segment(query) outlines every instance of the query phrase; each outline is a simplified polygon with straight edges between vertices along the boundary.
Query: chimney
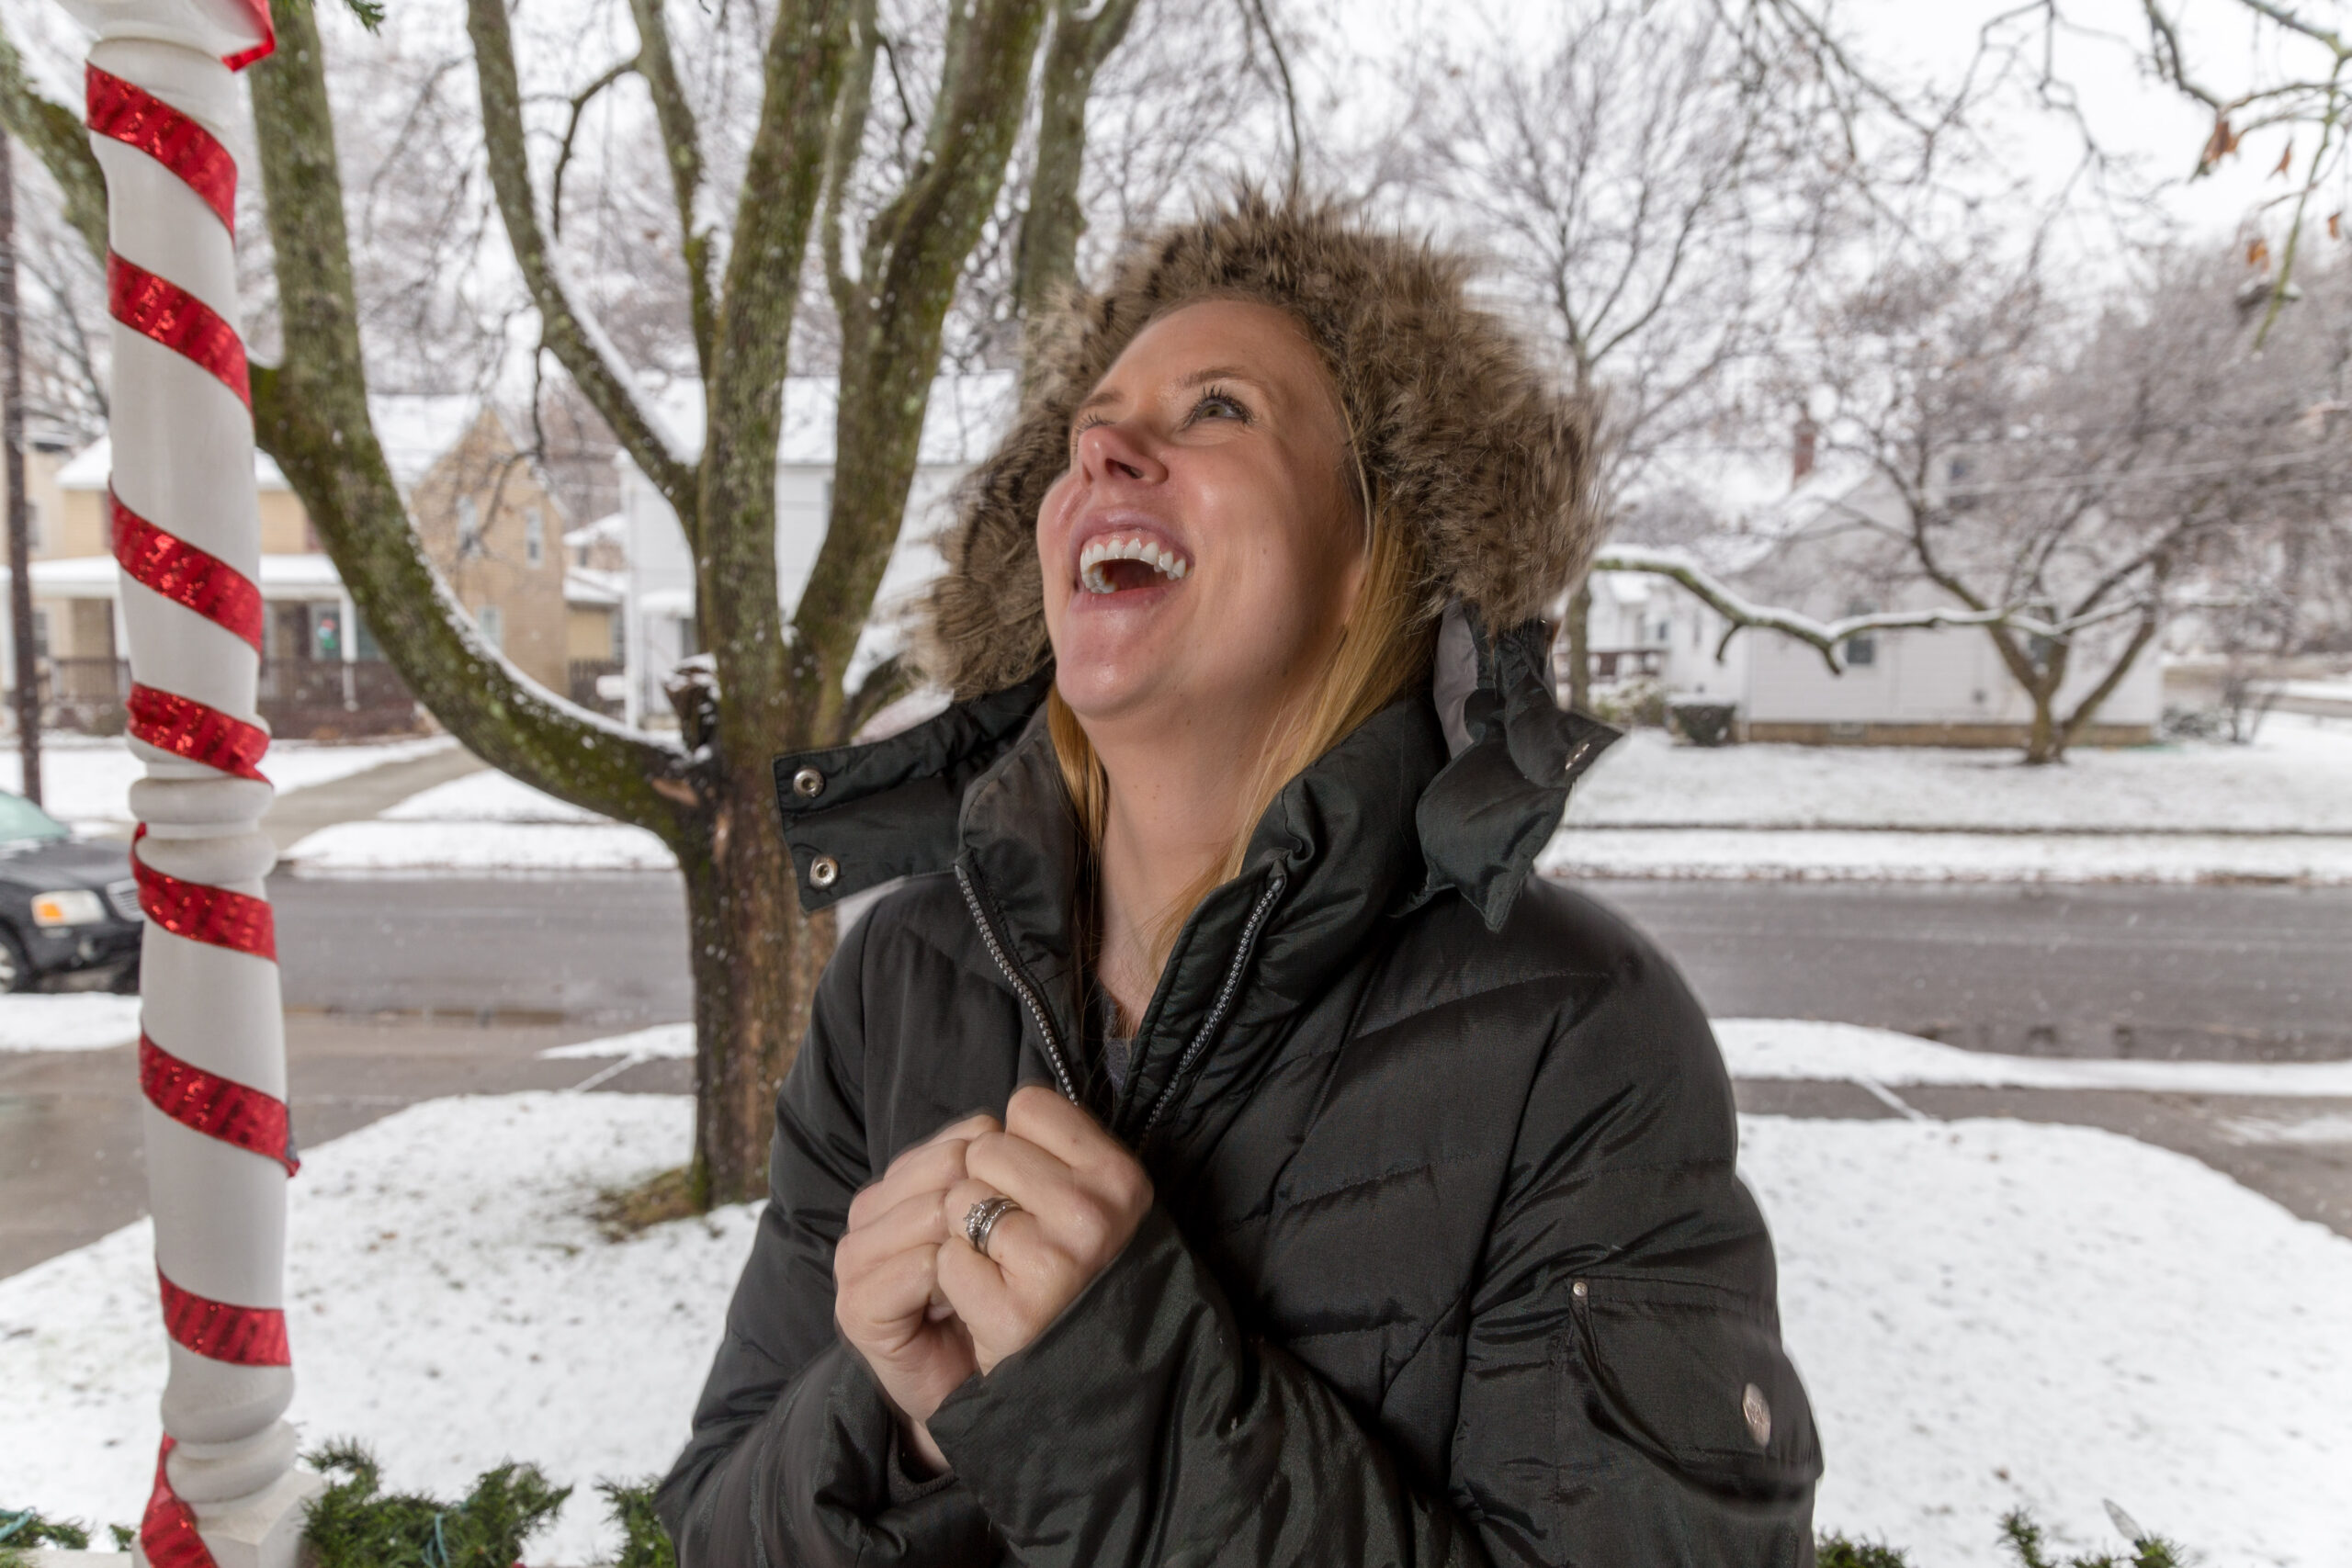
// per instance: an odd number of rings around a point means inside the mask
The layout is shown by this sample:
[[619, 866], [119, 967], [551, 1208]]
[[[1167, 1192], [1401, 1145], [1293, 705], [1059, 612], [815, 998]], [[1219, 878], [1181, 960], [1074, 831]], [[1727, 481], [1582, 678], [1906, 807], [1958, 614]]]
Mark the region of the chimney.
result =
[[1803, 482], [1815, 470], [1818, 429], [1810, 413], [1801, 413], [1794, 428], [1792, 483], [1793, 487]]

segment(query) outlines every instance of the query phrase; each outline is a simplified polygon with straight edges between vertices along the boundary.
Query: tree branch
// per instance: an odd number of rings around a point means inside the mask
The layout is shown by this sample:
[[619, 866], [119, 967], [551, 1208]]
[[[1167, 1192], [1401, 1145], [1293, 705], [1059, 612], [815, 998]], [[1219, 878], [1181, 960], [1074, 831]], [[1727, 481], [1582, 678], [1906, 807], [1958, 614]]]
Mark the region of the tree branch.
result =
[[1024, 321], [1036, 321], [1076, 275], [1076, 247], [1085, 227], [1079, 194], [1084, 162], [1087, 107], [1096, 73], [1123, 39], [1137, 7], [1137, 0], [1099, 0], [1090, 9], [1083, 0], [1057, 0], [1040, 82], [1040, 118], [1027, 209], [1023, 217], [1015, 259], [1014, 307]]
[[2059, 639], [2100, 618], [2052, 624], [2016, 609], [1971, 608], [1875, 613], [1823, 622], [1789, 609], [1756, 604], [1678, 552], [1628, 545], [1605, 546], [1595, 557], [1589, 570], [1646, 573], [1673, 580], [1731, 624], [1724, 643], [1739, 629], [1771, 630], [1820, 650], [1833, 675], [1844, 672], [1837, 650], [1853, 637], [1883, 630], [2010, 626], [2030, 635]]
[[562, 234], [564, 178], [573, 153], [576, 137], [585, 108], [597, 96], [626, 75], [639, 70], [640, 56], [632, 56], [615, 62], [569, 99], [566, 125], [559, 142], [559, 150], [551, 175], [548, 209], [551, 235], [560, 242]]
[[684, 782], [687, 760], [673, 748], [582, 710], [536, 686], [482, 642], [422, 550], [370, 423], [341, 184], [321, 44], [311, 0], [281, 0], [275, 10], [280, 48], [251, 75], [260, 162], [287, 343], [284, 366], [253, 367], [253, 399], [257, 441], [283, 468], [361, 611], [413, 692], [476, 755], [534, 785], [591, 809], [646, 827], [679, 844], [684, 818], [651, 781]]
[[968, 17], [952, 32], [921, 161], [899, 192], [868, 226], [862, 280], [866, 308], [843, 322], [834, 503], [827, 535], [793, 618], [793, 692], [797, 721], [808, 734], [831, 734], [844, 696], [840, 685], [902, 525], [933, 379], [938, 368], [944, 321], [967, 258], [994, 207], [1026, 104], [1026, 86], [1044, 16], [1044, 0], [976, 0]]
[[66, 218], [102, 264], [107, 252], [107, 225], [105, 179], [80, 117], [69, 108], [48, 100], [32, 85], [12, 39], [0, 27], [0, 120], [10, 133], [31, 149], [63, 193]]
[[542, 341], [571, 377], [634, 461], [692, 531], [695, 480], [693, 462], [672, 447], [670, 435], [640, 401], [621, 355], [561, 279], [558, 262], [543, 233], [531, 182], [512, 34], [503, 0], [467, 0], [468, 31], [474, 48], [487, 164], [502, 220], [529, 294], [540, 315]]
[[689, 290], [690, 313], [698, 365], [706, 381], [709, 378], [716, 337], [716, 306], [712, 286], [713, 240], [708, 225], [697, 223], [697, 210], [706, 169], [694, 113], [676, 69], [662, 0], [629, 0], [639, 36], [639, 71], [650, 91], [673, 185]]

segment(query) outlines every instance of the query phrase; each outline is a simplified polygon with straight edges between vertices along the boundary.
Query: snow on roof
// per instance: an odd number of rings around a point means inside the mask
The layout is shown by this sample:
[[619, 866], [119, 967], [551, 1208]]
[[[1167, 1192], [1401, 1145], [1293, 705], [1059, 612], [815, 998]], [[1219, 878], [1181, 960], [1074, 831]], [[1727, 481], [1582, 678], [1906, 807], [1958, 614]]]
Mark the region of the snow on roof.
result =
[[626, 540], [628, 521], [625, 513], [615, 513], [564, 533], [562, 542], [568, 547], [580, 547], [604, 540]]
[[617, 605], [624, 602], [627, 573], [611, 572], [574, 567], [567, 570], [565, 581], [565, 597], [567, 604], [603, 606]]
[[481, 399], [470, 394], [445, 395], [387, 395], [369, 398], [369, 415], [396, 485], [403, 491], [411, 490], [466, 435], [482, 410]]
[[[468, 433], [482, 406], [481, 400], [470, 395], [399, 395], [370, 398], [369, 412], [395, 483], [404, 491], [412, 488]], [[110, 438], [101, 437], [60, 467], [56, 481], [62, 491], [106, 491], [112, 465]], [[254, 463], [257, 486], [266, 491], [285, 491], [291, 488], [275, 461], [256, 447]]]
[[[1012, 371], [938, 377], [933, 384], [918, 452], [918, 463], [927, 466], [966, 466], [984, 458], [1010, 424], [1018, 405], [1018, 378]], [[832, 377], [791, 377], [784, 387], [784, 416], [778, 453], [778, 466], [831, 467], [839, 384]], [[680, 378], [647, 393], [653, 416], [673, 434], [682, 450], [698, 454], [705, 433], [706, 407], [700, 381]]]
[[[105, 491], [108, 487], [112, 465], [110, 437], [99, 437], [59, 468], [55, 481], [61, 490], [79, 491]], [[254, 450], [254, 472], [257, 487], [263, 491], [284, 491], [291, 489], [278, 467], [266, 453]]]
[[[265, 554], [259, 558], [259, 583], [265, 599], [295, 600], [340, 597], [343, 585], [331, 559], [323, 554]], [[119, 570], [112, 555], [50, 558], [30, 563], [31, 584], [36, 593], [51, 597], [113, 599], [119, 592]], [[9, 581], [6, 570], [0, 567], [0, 585]]]

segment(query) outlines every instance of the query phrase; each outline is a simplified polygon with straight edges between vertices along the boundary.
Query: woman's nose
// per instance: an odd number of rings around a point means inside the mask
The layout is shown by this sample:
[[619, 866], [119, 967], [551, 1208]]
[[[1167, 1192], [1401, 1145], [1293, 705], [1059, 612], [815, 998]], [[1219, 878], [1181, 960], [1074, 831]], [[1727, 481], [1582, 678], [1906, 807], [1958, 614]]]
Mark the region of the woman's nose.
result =
[[1149, 446], [1123, 422], [1104, 422], [1091, 426], [1080, 433], [1077, 442], [1080, 468], [1089, 480], [1132, 479], [1146, 483], [1159, 483], [1166, 478], [1166, 469], [1151, 453]]

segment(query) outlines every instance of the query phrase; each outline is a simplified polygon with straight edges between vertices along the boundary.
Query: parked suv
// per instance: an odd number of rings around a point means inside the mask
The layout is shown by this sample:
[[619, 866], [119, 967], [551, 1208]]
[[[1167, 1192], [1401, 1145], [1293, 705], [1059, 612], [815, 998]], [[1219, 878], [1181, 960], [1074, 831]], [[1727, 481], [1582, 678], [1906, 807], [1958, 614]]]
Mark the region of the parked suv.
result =
[[74, 839], [68, 829], [22, 796], [0, 791], [0, 991], [31, 990], [53, 976], [102, 973], [116, 990], [136, 990], [142, 919], [126, 844]]

